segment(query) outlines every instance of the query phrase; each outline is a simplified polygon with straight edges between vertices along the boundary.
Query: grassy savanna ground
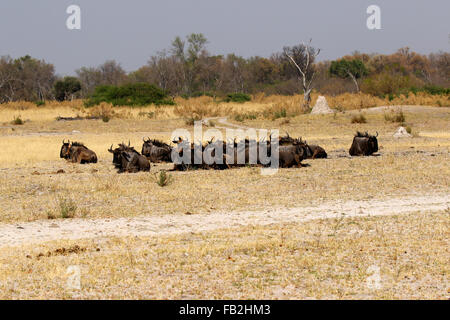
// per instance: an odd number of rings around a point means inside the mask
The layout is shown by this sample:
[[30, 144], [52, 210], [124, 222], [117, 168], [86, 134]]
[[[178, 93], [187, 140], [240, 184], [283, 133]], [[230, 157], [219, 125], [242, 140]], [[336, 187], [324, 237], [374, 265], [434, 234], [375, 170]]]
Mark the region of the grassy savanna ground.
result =
[[[379, 218], [372, 217], [313, 221], [301, 224], [282, 224], [264, 227], [252, 226], [236, 229], [224, 229], [206, 233], [194, 233], [154, 238], [139, 238], [135, 237], [53, 242], [42, 245], [0, 249], [0, 299], [30, 298], [101, 299], [141, 298], [146, 299], [399, 299], [445, 299], [449, 297], [449, 219], [448, 212], [422, 212], [408, 215]], [[68, 269], [72, 265], [80, 268], [81, 290], [68, 288]]]
[[[436, 194], [449, 194], [450, 107], [402, 106], [406, 125], [411, 127], [414, 137], [409, 139], [394, 139], [392, 135], [400, 124], [386, 121], [385, 114], [392, 112], [376, 109], [358, 111], [355, 102], [330, 115], [306, 115], [295, 112], [300, 96], [284, 100], [279, 97], [242, 104], [212, 104], [206, 100], [181, 101], [177, 107], [115, 108], [106, 105], [85, 111], [79, 102], [46, 105], [41, 107], [18, 103], [0, 107], [0, 223], [14, 223], [59, 217], [61, 200], [72, 200], [76, 203], [75, 218], [109, 218], [166, 215], [198, 214], [217, 211], [256, 210], [313, 205], [323, 202]], [[293, 224], [218, 230], [213, 232], [149, 238], [128, 238], [70, 241], [62, 240], [39, 245], [0, 249], [0, 298], [73, 298], [296, 298], [448, 298], [448, 212], [422, 212], [403, 217], [352, 218], [344, 221], [332, 220]], [[303, 161], [310, 166], [299, 169], [283, 169], [273, 176], [261, 176], [258, 168], [244, 168], [220, 171], [171, 172], [172, 182], [163, 189], [155, 183], [153, 173], [172, 167], [166, 164], [153, 164], [151, 173], [117, 174], [112, 165], [112, 155], [106, 151], [110, 145], [129, 141], [140, 151], [143, 136], [170, 141], [170, 133], [177, 128], [193, 129], [188, 123], [192, 112], [201, 117], [228, 116], [228, 121], [247, 127], [276, 129], [321, 145], [329, 153], [330, 159]], [[58, 158], [63, 138], [83, 142], [97, 153], [100, 163], [84, 166], [72, 164]], [[351, 158], [347, 156], [355, 130], [379, 132], [380, 157]], [[67, 265], [82, 265], [83, 287], [81, 292], [70, 293], [64, 288]], [[375, 264], [381, 268], [383, 288], [370, 291], [365, 284], [367, 268]], [[55, 121], [56, 116], [90, 115], [110, 115], [110, 120]], [[36, 255], [75, 245], [88, 249], [79, 252], [36, 259]], [[362, 112], [368, 123], [352, 124], [351, 117]], [[279, 108], [287, 109], [287, 116], [277, 119], [273, 116]], [[10, 122], [18, 115], [26, 122], [16, 126]], [[209, 129], [220, 125], [213, 120]], [[254, 113], [255, 117], [235, 117]]]

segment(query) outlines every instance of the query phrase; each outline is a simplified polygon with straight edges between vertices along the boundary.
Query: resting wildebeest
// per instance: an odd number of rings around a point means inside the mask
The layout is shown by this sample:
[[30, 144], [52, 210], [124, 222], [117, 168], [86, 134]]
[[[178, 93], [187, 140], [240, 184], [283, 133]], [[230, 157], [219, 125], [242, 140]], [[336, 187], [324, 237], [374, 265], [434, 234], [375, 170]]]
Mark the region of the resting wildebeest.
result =
[[301, 161], [306, 158], [307, 150], [307, 145], [300, 139], [295, 141], [290, 145], [283, 145], [279, 146], [279, 168], [299, 167], [298, 168], [302, 167]]
[[321, 147], [317, 145], [309, 145], [305, 142], [307, 149], [307, 155], [306, 159], [312, 159], [323, 158], [327, 158], [327, 154], [325, 150]]
[[151, 140], [149, 137], [148, 139], [144, 141], [141, 154], [146, 157], [152, 162], [171, 162], [171, 157], [172, 147], [167, 144], [155, 139]]
[[119, 147], [113, 150], [113, 145], [108, 149], [109, 153], [113, 153], [113, 163], [118, 170], [119, 173], [126, 172], [134, 173], [140, 171], [150, 171], [150, 163], [147, 158], [143, 156], [132, 147], [126, 145], [122, 143], [123, 144], [119, 144]]
[[64, 139], [62, 143], [62, 146], [60, 152], [60, 158], [63, 158], [67, 160], [69, 159], [69, 155], [68, 150], [70, 144], [70, 140], [66, 143]]
[[83, 143], [75, 142], [70, 143], [70, 139], [67, 143], [63, 139], [63, 144], [60, 153], [60, 157], [72, 162], [75, 163], [85, 164], [90, 163], [97, 163], [97, 156], [95, 152], [86, 147]]
[[352, 145], [348, 153], [352, 156], [368, 156], [373, 154], [373, 153], [378, 151], [378, 140], [377, 142], [378, 131], [376, 136], [370, 135], [366, 132], [365, 133], [357, 132], [354, 137]]
[[279, 144], [280, 146], [287, 145], [291, 145], [295, 142], [299, 142], [300, 144], [304, 145], [305, 149], [305, 152], [304, 159], [312, 159], [323, 158], [327, 158], [327, 154], [325, 150], [321, 147], [317, 145], [308, 145], [306, 141], [302, 141], [302, 139], [301, 138], [297, 139], [290, 137], [288, 133], [287, 132], [287, 136], [281, 137], [279, 137]]

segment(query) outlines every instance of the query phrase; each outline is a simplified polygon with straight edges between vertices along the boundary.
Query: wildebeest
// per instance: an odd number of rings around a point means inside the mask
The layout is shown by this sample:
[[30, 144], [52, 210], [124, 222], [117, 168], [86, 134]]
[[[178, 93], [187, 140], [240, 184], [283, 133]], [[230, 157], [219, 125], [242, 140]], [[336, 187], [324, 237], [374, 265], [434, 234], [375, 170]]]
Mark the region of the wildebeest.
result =
[[126, 145], [122, 143], [118, 148], [112, 149], [113, 145], [108, 149], [109, 153], [113, 153], [113, 163], [118, 170], [119, 173], [126, 172], [133, 173], [141, 171], [150, 171], [150, 163], [148, 159], [142, 155], [132, 147]]
[[307, 150], [307, 146], [300, 138], [289, 145], [283, 145], [279, 146], [279, 168], [299, 167], [298, 168], [302, 167], [301, 161], [306, 158]]
[[353, 139], [352, 147], [349, 150], [349, 154], [352, 156], [368, 156], [373, 154], [373, 153], [378, 151], [378, 143], [377, 139], [378, 135], [378, 131], [376, 136], [370, 135], [366, 132], [365, 133], [357, 132]]
[[296, 142], [300, 142], [299, 143], [304, 145], [306, 151], [304, 157], [306, 159], [308, 159], [327, 158], [327, 154], [324, 148], [321, 147], [317, 145], [308, 145], [306, 141], [302, 141], [301, 138], [297, 139], [290, 137], [288, 133], [287, 132], [287, 136], [279, 137], [279, 144], [280, 146], [287, 145], [291, 145]]
[[60, 158], [69, 159], [69, 155], [68, 151], [70, 143], [70, 140], [67, 142], [66, 143], [64, 139], [62, 142], [62, 146], [60, 152]]
[[171, 162], [171, 157], [172, 147], [169, 145], [158, 140], [154, 139], [146, 138], [148, 139], [144, 141], [141, 154], [146, 157], [152, 162]]
[[98, 159], [96, 153], [88, 148], [82, 143], [76, 142], [70, 142], [70, 140], [66, 143], [63, 139], [63, 144], [60, 153], [60, 157], [65, 159], [74, 163], [84, 164], [91, 163], [97, 163]]
[[317, 145], [309, 145], [306, 143], [305, 142], [307, 149], [307, 159], [308, 159], [327, 158], [327, 154], [325, 150], [321, 147]]

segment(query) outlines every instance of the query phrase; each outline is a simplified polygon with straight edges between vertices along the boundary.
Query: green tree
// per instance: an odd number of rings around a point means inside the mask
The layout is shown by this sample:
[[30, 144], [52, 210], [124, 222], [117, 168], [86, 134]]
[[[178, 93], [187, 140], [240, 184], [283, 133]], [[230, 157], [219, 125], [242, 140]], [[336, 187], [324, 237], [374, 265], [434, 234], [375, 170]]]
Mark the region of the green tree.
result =
[[368, 70], [362, 61], [358, 59], [349, 60], [345, 59], [339, 59], [341, 60], [332, 61], [330, 67], [329, 71], [331, 75], [336, 76], [340, 78], [346, 79], [348, 78], [352, 79], [355, 85], [357, 93], [360, 91], [359, 85], [357, 80], [368, 74]]

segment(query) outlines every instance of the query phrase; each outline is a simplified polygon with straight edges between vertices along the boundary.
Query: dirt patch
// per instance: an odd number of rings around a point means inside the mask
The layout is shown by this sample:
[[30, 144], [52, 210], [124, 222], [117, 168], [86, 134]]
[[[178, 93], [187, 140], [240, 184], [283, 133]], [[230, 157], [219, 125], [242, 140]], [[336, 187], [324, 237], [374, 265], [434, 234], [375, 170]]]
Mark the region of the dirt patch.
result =
[[147, 217], [108, 219], [75, 219], [55, 221], [40, 221], [16, 224], [6, 224], [0, 226], [0, 247], [11, 246], [18, 246], [29, 243], [38, 243], [64, 239], [68, 240], [113, 237], [134, 236], [155, 236], [196, 232], [202, 232], [225, 228], [229, 228], [250, 225], [265, 225], [294, 222], [298, 223], [318, 219], [328, 219], [352, 217], [396, 215], [420, 211], [441, 211], [450, 209], [450, 194], [397, 198], [381, 200], [353, 201], [330, 201], [314, 207], [302, 207], [290, 209], [270, 208], [264, 211], [216, 212], [207, 214], [187, 215], [170, 215]]

